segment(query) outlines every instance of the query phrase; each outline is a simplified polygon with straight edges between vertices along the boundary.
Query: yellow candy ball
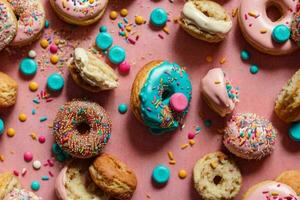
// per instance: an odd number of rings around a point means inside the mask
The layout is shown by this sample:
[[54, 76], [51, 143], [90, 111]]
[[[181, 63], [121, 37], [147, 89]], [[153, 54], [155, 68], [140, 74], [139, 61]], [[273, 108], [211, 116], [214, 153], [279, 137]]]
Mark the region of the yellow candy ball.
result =
[[27, 116], [23, 113], [22, 112], [19, 116], [19, 120], [22, 122], [25, 122], [27, 120]]
[[38, 83], [37, 83], [33, 81], [29, 83], [29, 89], [34, 92], [35, 91], [37, 91], [39, 86]]
[[54, 42], [57, 46], [60, 42], [60, 40], [59, 39], [55, 39]]
[[182, 170], [179, 171], [178, 175], [180, 179], [183, 179], [187, 177], [187, 172], [186, 171], [182, 169]]
[[49, 44], [48, 40], [44, 39], [41, 39], [40, 44], [42, 48], [46, 49], [49, 45]]
[[125, 28], [127, 32], [131, 32], [132, 28], [131, 26], [126, 26]]
[[124, 8], [122, 9], [121, 9], [120, 13], [122, 17], [126, 17], [128, 14], [128, 10]]
[[89, 3], [92, 4], [94, 3], [94, 0], [89, 0]]
[[53, 64], [57, 64], [59, 60], [59, 57], [56, 55], [52, 55], [50, 58], [51, 63]]
[[118, 17], [118, 13], [115, 11], [111, 11], [110, 14], [110, 19], [114, 20]]
[[7, 131], [7, 135], [10, 137], [16, 136], [15, 135], [16, 133], [14, 129], [13, 128], [9, 128]]
[[141, 25], [144, 24], [144, 18], [141, 16], [136, 16], [135, 18], [135, 22], [137, 25]]

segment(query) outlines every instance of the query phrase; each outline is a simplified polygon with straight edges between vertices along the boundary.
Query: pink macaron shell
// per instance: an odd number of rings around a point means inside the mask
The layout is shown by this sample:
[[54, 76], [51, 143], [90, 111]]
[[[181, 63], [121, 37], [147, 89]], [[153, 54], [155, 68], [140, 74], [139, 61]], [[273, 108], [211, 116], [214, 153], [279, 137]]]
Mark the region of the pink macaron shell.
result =
[[66, 175], [68, 167], [66, 165], [61, 171], [57, 177], [55, 183], [55, 191], [58, 198], [58, 199], [63, 200], [69, 200], [68, 195], [67, 197], [67, 192], [65, 187]]
[[177, 112], [182, 112], [186, 109], [188, 105], [188, 101], [185, 95], [181, 93], [176, 93], [172, 95], [170, 99], [170, 105], [173, 110]]

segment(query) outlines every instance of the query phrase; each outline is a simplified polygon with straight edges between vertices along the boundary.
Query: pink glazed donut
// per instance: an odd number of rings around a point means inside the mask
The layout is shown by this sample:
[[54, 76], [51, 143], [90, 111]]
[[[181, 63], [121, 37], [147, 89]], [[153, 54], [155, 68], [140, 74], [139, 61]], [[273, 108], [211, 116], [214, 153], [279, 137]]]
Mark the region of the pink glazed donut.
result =
[[42, 31], [44, 27], [45, 19], [45, 13], [44, 8], [40, 0], [6, 0], [9, 2], [12, 7], [14, 12], [18, 19], [18, 28], [16, 37], [14, 39], [11, 44], [13, 46], [22, 46], [30, 44], [40, 36]]
[[108, 0], [50, 0], [51, 5], [54, 10], [61, 19], [66, 22], [71, 24], [80, 25], [82, 26], [89, 25], [96, 22], [101, 18], [105, 11], [106, 7], [108, 3]]
[[[253, 46], [261, 52], [273, 55], [282, 55], [291, 53], [299, 48], [294, 41], [290, 39], [283, 43], [277, 43], [272, 39], [272, 35], [273, 29], [279, 25], [285, 25], [290, 27], [293, 19], [293, 15], [296, 10], [297, 2], [299, 1], [293, 0], [242, 0], [239, 11], [239, 24], [242, 32], [246, 40]], [[279, 19], [273, 22], [267, 15], [267, 9], [272, 7], [277, 8], [281, 15]]]

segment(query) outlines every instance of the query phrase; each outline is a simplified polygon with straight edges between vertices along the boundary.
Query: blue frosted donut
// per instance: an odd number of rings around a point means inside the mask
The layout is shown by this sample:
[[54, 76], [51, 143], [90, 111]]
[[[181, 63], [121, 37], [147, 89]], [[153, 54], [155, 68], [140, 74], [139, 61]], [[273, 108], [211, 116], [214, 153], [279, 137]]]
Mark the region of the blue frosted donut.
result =
[[[183, 120], [188, 111], [188, 107], [191, 99], [192, 87], [189, 77], [185, 70], [175, 63], [170, 63], [166, 61], [152, 61], [143, 67], [137, 75], [132, 87], [131, 98], [131, 108], [137, 119], [138, 119], [150, 128], [151, 132], [155, 134], [172, 131], [179, 127], [183, 122]], [[171, 108], [170, 104], [170, 100], [173, 94], [180, 94], [185, 96], [187, 101], [187, 106], [182, 112], [178, 112]]]

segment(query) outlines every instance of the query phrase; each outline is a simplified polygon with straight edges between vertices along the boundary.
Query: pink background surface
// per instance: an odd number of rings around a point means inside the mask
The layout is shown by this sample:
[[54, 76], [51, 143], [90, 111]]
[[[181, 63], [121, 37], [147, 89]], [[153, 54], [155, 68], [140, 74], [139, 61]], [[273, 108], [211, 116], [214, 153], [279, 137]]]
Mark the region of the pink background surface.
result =
[[[121, 1], [111, 1], [104, 17], [96, 24], [86, 28], [69, 26], [59, 20], [52, 11], [47, 0], [44, 1], [51, 28], [58, 29], [62, 27], [73, 30], [72, 37], [83, 41], [81, 46], [88, 47], [93, 44], [100, 25], [107, 25], [114, 36], [115, 43], [126, 48], [128, 61], [134, 64], [129, 75], [120, 77], [120, 87], [113, 91], [100, 93], [95, 95], [87, 92], [76, 86], [64, 66], [66, 85], [61, 93], [53, 97], [54, 101], [48, 103], [44, 102], [37, 106], [31, 101], [37, 94], [28, 91], [28, 81], [33, 80], [39, 83], [40, 87], [39, 91], [45, 87], [47, 75], [58, 69], [50, 65], [44, 71], [40, 71], [31, 79], [23, 78], [18, 71], [18, 65], [21, 58], [25, 57], [28, 50], [35, 49], [38, 53], [37, 60], [43, 55], [49, 56], [51, 54], [42, 52], [38, 42], [33, 45], [11, 53], [1, 52], [0, 57], [0, 69], [15, 78], [19, 84], [19, 93], [17, 103], [14, 107], [0, 111], [0, 116], [5, 120], [7, 128], [12, 126], [17, 132], [15, 137], [9, 138], [4, 134], [0, 139], [0, 153], [5, 156], [5, 161], [0, 163], [0, 172], [16, 170], [20, 172], [24, 167], [28, 169], [26, 176], [20, 178], [25, 188], [30, 188], [31, 180], [38, 180], [50, 171], [57, 175], [62, 166], [56, 162], [54, 167], [43, 167], [38, 171], [33, 170], [30, 163], [23, 162], [23, 152], [28, 151], [33, 152], [34, 158], [44, 163], [51, 157], [51, 146], [53, 142], [51, 131], [48, 127], [54, 118], [58, 107], [68, 100], [77, 97], [86, 97], [97, 102], [105, 108], [111, 116], [113, 123], [112, 138], [104, 151], [114, 154], [134, 169], [138, 178], [138, 187], [133, 199], [138, 200], [146, 199], [146, 194], [150, 194], [154, 200], [163, 199], [186, 200], [199, 198], [192, 185], [192, 169], [196, 161], [205, 154], [223, 149], [221, 141], [222, 136], [216, 131], [223, 127], [224, 120], [219, 117], [207, 108], [200, 96], [199, 86], [200, 80], [210, 68], [220, 65], [219, 60], [225, 56], [227, 62], [221, 66], [232, 80], [235, 85], [240, 87], [241, 97], [236, 112], [254, 112], [271, 120], [279, 132], [274, 154], [261, 161], [247, 161], [235, 158], [242, 171], [243, 179], [242, 189], [236, 199], [240, 199], [249, 186], [263, 180], [273, 179], [284, 170], [300, 168], [300, 145], [290, 139], [287, 132], [288, 126], [282, 122], [273, 113], [274, 101], [281, 88], [289, 78], [298, 68], [299, 52], [289, 56], [279, 57], [264, 55], [251, 48], [242, 37], [235, 17], [234, 26], [227, 39], [219, 44], [210, 44], [196, 40], [185, 33], [177, 24], [169, 22], [170, 36], [161, 31], [153, 30], [148, 24], [134, 28], [141, 37], [136, 45], [126, 44], [122, 38], [117, 35], [118, 31], [117, 23], [121, 18], [112, 23], [108, 16], [110, 10], [126, 7], [129, 11], [128, 20], [133, 23], [134, 15], [141, 15], [147, 19], [153, 7], [164, 7], [170, 14], [170, 19], [176, 18], [179, 14], [184, 2], [177, 0], [172, 3], [166, 0], [162, 1], [147, 1], [143, 0]], [[189, 113], [186, 119], [185, 128], [181, 131], [157, 137], [151, 135], [147, 129], [136, 120], [130, 111], [125, 116], [118, 113], [117, 108], [120, 103], [129, 103], [131, 85], [138, 70], [145, 64], [154, 59], [164, 59], [176, 62], [185, 67], [191, 76], [193, 87], [193, 97]], [[164, 188], [155, 188], [151, 182], [151, 173], [154, 166], [160, 163], [168, 165], [167, 151], [172, 151], [177, 162], [176, 166], [170, 166], [172, 177]], [[47, 200], [56, 199], [54, 190], [55, 177], [45, 182], [41, 181], [41, 188], [37, 193]], [[249, 70], [249, 63], [243, 63], [239, 56], [240, 51], [246, 47], [252, 54], [251, 63], [257, 63], [261, 71], [256, 75], [250, 75]], [[196, 144], [184, 150], [179, 149], [181, 144], [187, 143], [187, 133], [194, 130], [197, 125], [202, 126], [202, 131], [196, 138]], [[40, 144], [28, 135], [33, 132], [46, 136], [47, 140], [45, 144]], [[230, 11], [239, 5], [239, 1], [233, 0], [226, 2], [220, 2]], [[199, 113], [206, 119], [212, 119], [214, 125], [210, 128], [205, 128]], [[177, 175], [179, 169], [187, 169], [188, 177], [184, 180], [180, 180]], [[24, 124], [18, 121], [19, 112], [27, 114], [28, 119]], [[206, 63], [205, 58], [209, 55], [214, 57], [213, 63]], [[48, 116], [48, 121], [40, 123], [38, 118], [42, 116]], [[37, 115], [31, 115], [32, 108], [37, 108]], [[159, 33], [165, 36], [163, 40], [158, 37]]]

